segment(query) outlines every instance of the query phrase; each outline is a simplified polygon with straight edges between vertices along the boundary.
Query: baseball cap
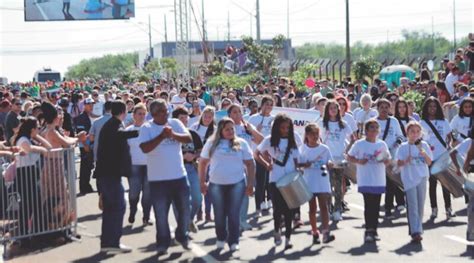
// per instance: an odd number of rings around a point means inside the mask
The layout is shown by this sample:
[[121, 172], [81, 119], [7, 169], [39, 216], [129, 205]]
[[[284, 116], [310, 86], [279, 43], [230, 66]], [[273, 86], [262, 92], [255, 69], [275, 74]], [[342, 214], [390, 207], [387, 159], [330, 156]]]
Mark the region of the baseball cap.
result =
[[68, 106], [69, 104], [69, 100], [66, 98], [62, 98], [58, 103], [59, 106], [64, 107]]

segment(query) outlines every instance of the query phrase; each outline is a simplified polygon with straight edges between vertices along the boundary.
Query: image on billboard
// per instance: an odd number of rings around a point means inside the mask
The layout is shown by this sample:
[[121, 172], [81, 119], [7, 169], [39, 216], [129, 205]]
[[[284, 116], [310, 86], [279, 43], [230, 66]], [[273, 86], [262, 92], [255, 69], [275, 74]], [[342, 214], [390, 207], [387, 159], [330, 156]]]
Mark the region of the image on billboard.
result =
[[96, 20], [119, 19], [128, 19], [135, 16], [135, 0], [24, 0], [25, 21], [61, 21], [84, 20]]

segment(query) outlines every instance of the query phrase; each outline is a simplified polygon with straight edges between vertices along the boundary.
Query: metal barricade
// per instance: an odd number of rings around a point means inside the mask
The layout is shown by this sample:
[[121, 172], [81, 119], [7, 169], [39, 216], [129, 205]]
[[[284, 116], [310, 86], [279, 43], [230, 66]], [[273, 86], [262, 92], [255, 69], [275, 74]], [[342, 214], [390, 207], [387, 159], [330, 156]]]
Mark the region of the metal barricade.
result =
[[6, 253], [9, 242], [58, 232], [62, 232], [69, 236], [75, 236], [77, 229], [77, 209], [76, 196], [75, 153], [73, 148], [67, 149], [54, 149], [45, 154], [32, 153], [20, 156], [16, 154], [14, 161], [8, 164], [4, 164], [0, 184], [1, 201], [0, 206], [0, 241], [4, 246], [4, 253]]

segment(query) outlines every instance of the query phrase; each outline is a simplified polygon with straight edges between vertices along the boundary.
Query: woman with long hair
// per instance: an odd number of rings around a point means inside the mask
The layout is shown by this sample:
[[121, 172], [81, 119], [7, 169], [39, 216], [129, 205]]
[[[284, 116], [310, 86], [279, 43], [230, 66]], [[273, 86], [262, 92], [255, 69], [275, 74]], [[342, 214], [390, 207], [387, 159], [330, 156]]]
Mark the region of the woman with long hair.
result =
[[404, 137], [406, 138], [407, 137], [406, 132], [406, 127], [410, 121], [414, 120], [413, 118], [409, 116], [409, 106], [407, 102], [403, 99], [399, 99], [395, 104], [395, 111], [394, 116], [397, 120], [398, 122]]
[[[203, 144], [205, 144], [210, 136], [214, 133], [215, 128], [215, 108], [211, 106], [206, 106], [203, 111], [199, 120], [199, 122], [192, 125], [190, 129], [195, 131], [199, 136]], [[206, 195], [204, 199], [205, 201], [205, 220], [209, 222], [212, 221], [211, 210], [212, 206], [210, 198], [210, 195]], [[202, 208], [199, 209], [197, 217], [198, 221], [202, 220]]]
[[[224, 117], [219, 123], [216, 132], [206, 143], [201, 153], [201, 157], [199, 161], [199, 173], [201, 181], [201, 190], [204, 195], [210, 194], [214, 208], [215, 226], [217, 238], [216, 244], [218, 249], [222, 249], [227, 241], [231, 251], [239, 250], [240, 219], [240, 211], [245, 193], [248, 196], [253, 194], [253, 183], [255, 171], [255, 166], [250, 146], [245, 140], [236, 136], [235, 132], [234, 123], [230, 118]], [[206, 176], [209, 167], [209, 186], [206, 182]]]
[[[26, 155], [17, 156], [15, 161], [16, 165], [16, 175], [13, 186], [13, 191], [18, 192], [20, 196], [19, 219], [19, 230], [20, 235], [27, 234], [31, 232], [39, 232], [49, 230], [44, 228], [49, 222], [45, 222], [45, 218], [42, 206], [41, 199], [40, 183], [41, 177], [41, 155], [47, 155], [51, 146], [39, 133], [39, 125], [37, 119], [33, 117], [26, 117], [21, 120], [18, 132], [13, 140], [14, 144], [19, 147], [20, 151], [24, 152]], [[32, 219], [32, 224], [27, 223]]]
[[269, 182], [271, 196], [271, 200], [273, 204], [274, 236], [275, 245], [279, 246], [282, 242], [281, 237], [281, 219], [284, 215], [285, 233], [285, 249], [293, 248], [291, 242], [292, 223], [294, 211], [289, 208], [277, 187], [276, 182], [287, 174], [297, 170], [299, 154], [298, 145], [302, 145], [302, 141], [298, 134], [295, 133], [293, 123], [291, 118], [284, 114], [278, 114], [275, 118], [272, 127], [271, 135], [265, 138], [257, 148], [254, 154], [256, 161], [263, 165], [270, 174]]
[[[433, 160], [435, 161], [446, 151], [450, 148], [450, 144], [452, 140], [452, 136], [451, 133], [452, 129], [449, 123], [445, 118], [441, 104], [439, 100], [433, 97], [429, 97], [423, 104], [421, 125], [423, 126], [424, 135], [423, 139], [428, 142], [433, 152]], [[438, 213], [437, 202], [437, 181], [434, 176], [430, 176], [429, 181], [429, 193], [431, 206], [432, 210], [431, 219], [436, 218]], [[444, 187], [442, 187], [446, 212], [446, 216], [449, 218], [454, 216], [451, 206], [451, 199], [449, 191]]]
[[[235, 132], [237, 137], [244, 139], [251, 147], [253, 151], [256, 147], [256, 145], [260, 144], [264, 137], [253, 125], [243, 120], [243, 116], [242, 111], [240, 105], [234, 104], [229, 107], [228, 111], [228, 115], [234, 123]], [[244, 198], [241, 210], [241, 214], [240, 223], [241, 229], [245, 230], [249, 230], [253, 227], [247, 222], [249, 200], [248, 196], [244, 196]]]
[[[347, 146], [354, 140], [352, 129], [348, 125], [342, 118], [339, 104], [334, 100], [329, 100], [326, 104], [324, 111], [323, 118], [318, 125], [320, 128], [320, 136], [323, 144], [327, 145], [329, 147], [332, 157], [336, 160], [343, 161]], [[334, 201], [333, 212], [332, 216], [334, 221], [337, 222], [342, 220], [342, 209], [343, 195], [344, 191], [343, 186], [344, 179], [343, 174], [343, 169], [331, 169], [331, 184], [333, 188]]]
[[[269, 185], [269, 173], [262, 164], [257, 162], [256, 169], [256, 176], [255, 203], [257, 212], [257, 216], [259, 216], [261, 212], [267, 210], [271, 207]], [[256, 127], [257, 131], [261, 133], [263, 137], [267, 137], [271, 134], [272, 124], [275, 117], [271, 113], [274, 105], [274, 101], [272, 97], [268, 96], [264, 96], [261, 101], [260, 112], [259, 114], [255, 114], [249, 117], [248, 122], [249, 123]]]

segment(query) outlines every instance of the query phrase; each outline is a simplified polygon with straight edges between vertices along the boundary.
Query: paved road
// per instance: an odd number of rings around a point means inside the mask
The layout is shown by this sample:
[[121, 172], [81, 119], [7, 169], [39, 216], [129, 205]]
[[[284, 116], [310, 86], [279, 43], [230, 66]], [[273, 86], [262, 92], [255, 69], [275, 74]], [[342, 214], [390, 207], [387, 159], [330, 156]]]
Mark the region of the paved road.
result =
[[[381, 218], [379, 233], [382, 240], [375, 244], [363, 244], [363, 200], [361, 195], [355, 192], [354, 188], [345, 196], [350, 205], [350, 211], [344, 214], [344, 220], [336, 225], [332, 225], [336, 240], [326, 245], [312, 245], [307, 214], [303, 212], [309, 210], [307, 205], [302, 208], [305, 225], [299, 229], [296, 229], [292, 239], [294, 246], [292, 250], [283, 251], [283, 247], [273, 247], [272, 218], [270, 213], [258, 219], [252, 218], [251, 223], [255, 229], [243, 233], [240, 244], [241, 250], [233, 255], [229, 253], [227, 248], [219, 253], [215, 248], [215, 235], [213, 223], [198, 222], [200, 230], [197, 234], [192, 234], [193, 244], [191, 251], [183, 251], [179, 245], [171, 247], [168, 254], [159, 258], [159, 260], [210, 262], [228, 260], [239, 260], [261, 262], [277, 260], [296, 260], [305, 261], [314, 260], [337, 261], [399, 261], [471, 262], [474, 258], [474, 250], [465, 239], [466, 225], [466, 209], [462, 198], [453, 200], [453, 205], [458, 216], [446, 222], [443, 213], [433, 222], [426, 222], [423, 246], [409, 244], [407, 221], [405, 217], [399, 217], [389, 222]], [[57, 247], [47, 247], [41, 250], [31, 251], [22, 251], [20, 255], [15, 255], [11, 262], [126, 262], [156, 262], [157, 258], [155, 248], [155, 230], [154, 226], [144, 228], [140, 225], [130, 225], [124, 221], [124, 234], [122, 242], [134, 248], [133, 253], [111, 256], [99, 253], [101, 215], [97, 205], [97, 194], [90, 194], [78, 198], [79, 216], [79, 231], [82, 236], [81, 242], [73, 242]], [[250, 212], [254, 212], [253, 199], [250, 199]], [[441, 190], [439, 191], [439, 204], [442, 208]], [[430, 213], [427, 202], [426, 215]], [[137, 214], [137, 219], [141, 219], [141, 214]], [[170, 221], [174, 222], [171, 212]]]
[[[26, 0], [25, 4], [26, 14], [26, 20], [31, 21], [72, 20], [97, 19], [113, 19], [111, 0], [101, 0], [105, 8], [100, 12], [93, 14], [84, 12], [86, 6], [89, 0], [70, 0], [70, 6], [69, 13], [63, 11], [63, 0]], [[126, 8], [122, 8], [121, 15], [123, 16], [126, 12]], [[134, 1], [132, 1], [130, 7], [133, 12], [133, 5]]]

